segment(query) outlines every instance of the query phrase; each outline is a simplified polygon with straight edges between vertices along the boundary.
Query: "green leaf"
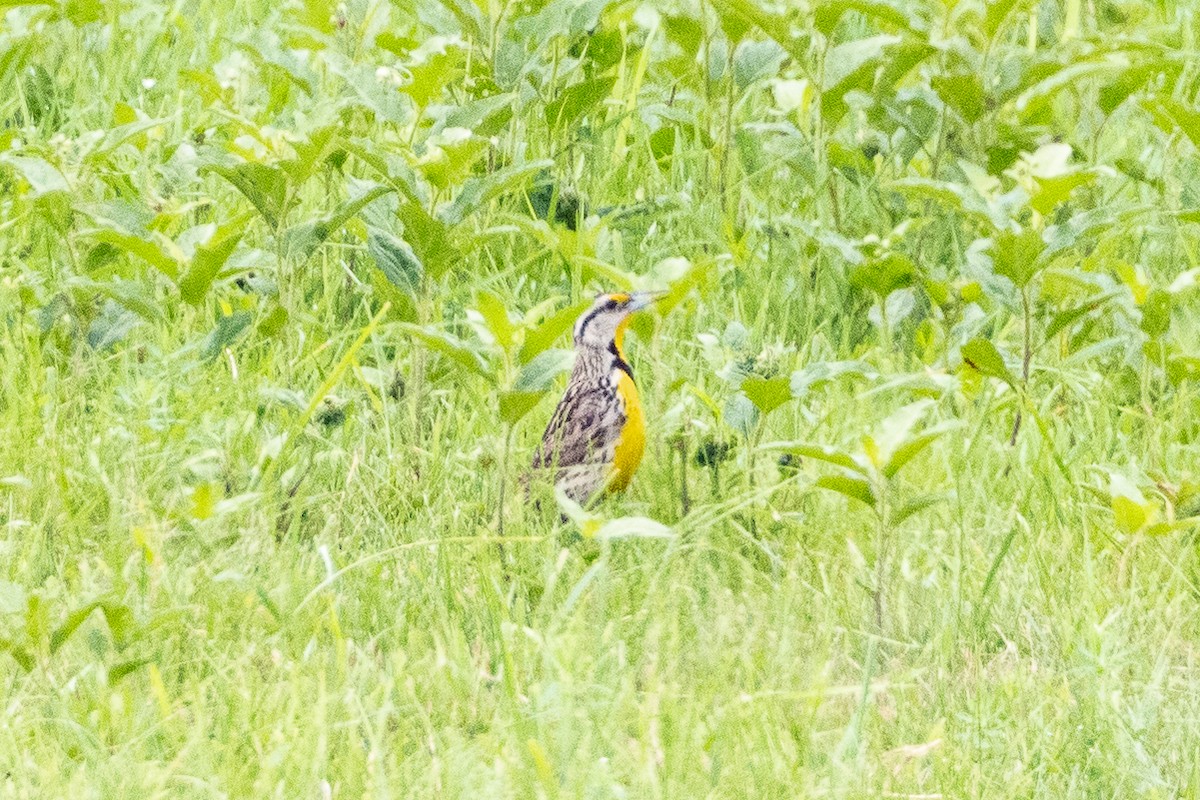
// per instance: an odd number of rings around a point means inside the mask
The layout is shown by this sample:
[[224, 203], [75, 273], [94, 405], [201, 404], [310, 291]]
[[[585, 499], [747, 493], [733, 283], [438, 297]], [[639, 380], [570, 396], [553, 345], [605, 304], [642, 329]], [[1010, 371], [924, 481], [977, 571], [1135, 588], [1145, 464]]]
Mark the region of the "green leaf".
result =
[[745, 394], [764, 415], [769, 414], [776, 409], [793, 398], [791, 390], [791, 381], [790, 376], [783, 375], [770, 378], [751, 376], [744, 379], [740, 388]]
[[89, 237], [114, 246], [145, 261], [173, 280], [177, 278], [183, 259], [183, 253], [173, 243], [159, 232], [153, 231], [146, 237], [109, 228], [100, 228], [83, 232]]
[[920, 200], [932, 200], [951, 210], [958, 212], [984, 224], [990, 224], [992, 220], [987, 204], [965, 185], [916, 177], [895, 180], [888, 187], [908, 198]]
[[1095, 170], [1080, 170], [1060, 175], [1048, 177], [1033, 177], [1037, 187], [1030, 201], [1031, 207], [1040, 214], [1049, 215], [1061, 203], [1066, 201], [1074, 189], [1093, 182], [1098, 178], [1100, 173]]
[[249, 215], [244, 215], [220, 227], [206, 243], [196, 247], [189, 269], [179, 281], [181, 295], [185, 301], [194, 306], [199, 305], [244, 234]]
[[855, 11], [867, 17], [917, 34], [925, 27], [896, 5], [878, 0], [826, 0], [818, 5], [813, 19], [815, 27], [825, 35], [830, 36], [838, 22], [846, 12]]
[[821, 488], [828, 489], [842, 494], [874, 508], [877, 502], [874, 492], [868, 480], [853, 474], [844, 472], [839, 474], [821, 476], [816, 480], [815, 485]]
[[762, 450], [781, 451], [804, 458], [810, 458], [829, 463], [852, 470], [862, 475], [866, 475], [866, 468], [848, 452], [825, 445], [803, 442], [793, 441], [791, 442], [775, 442], [762, 445]]
[[1038, 268], [1038, 260], [1046, 245], [1040, 232], [1032, 228], [1027, 228], [1018, 233], [1005, 230], [998, 232], [993, 236], [991, 248], [994, 272], [1010, 279], [1019, 288], [1025, 287], [1036, 273]]
[[739, 91], [743, 91], [749, 86], [757, 81], [777, 75], [786, 54], [779, 45], [773, 42], [744, 41], [739, 44], [735, 53], [733, 74], [735, 83]]
[[1067, 329], [1084, 317], [1107, 304], [1112, 299], [1117, 296], [1117, 292], [1110, 292], [1087, 301], [1081, 305], [1064, 310], [1055, 314], [1044, 333], [1044, 340], [1049, 340], [1060, 332]]
[[409, 242], [430, 278], [437, 280], [462, 260], [462, 256], [451, 240], [450, 233], [446, 223], [430, 215], [421, 204], [411, 201], [399, 204], [397, 215], [404, 227], [405, 240]]
[[986, 6], [986, 11], [983, 23], [983, 31], [988, 40], [994, 40], [1006, 20], [1020, 0], [989, 0]]
[[378, 267], [393, 285], [410, 296], [414, 296], [419, 292], [423, 275], [423, 267], [407, 243], [384, 231], [372, 230], [368, 236], [368, 251]]
[[152, 663], [152, 659], [136, 659], [119, 663], [108, 670], [108, 684], [111, 686], [116, 684], [129, 675], [146, 665]]
[[739, 391], [728, 399], [725, 405], [722, 415], [724, 422], [747, 438], [751, 436], [760, 416], [760, 412], [754, 404], [744, 393]]
[[285, 232], [285, 251], [288, 256], [306, 259], [334, 233], [342, 227], [352, 218], [376, 200], [394, 191], [393, 187], [370, 183], [351, 197], [341, 203], [330, 213], [288, 228]]
[[534, 407], [546, 392], [538, 391], [525, 392], [521, 391], [502, 391], [499, 396], [499, 410], [501, 421], [507, 425], [514, 425]]
[[53, 631], [49, 641], [50, 654], [55, 653], [70, 637], [74, 633], [87, 617], [101, 605], [100, 601], [95, 601], [69, 614], [65, 621]]
[[1141, 329], [1153, 339], [1157, 339], [1167, 332], [1170, 326], [1173, 301], [1171, 293], [1162, 289], [1154, 289], [1149, 294], [1142, 308], [1142, 314]]
[[592, 301], [584, 300], [572, 305], [567, 306], [544, 319], [534, 328], [526, 333], [518, 355], [519, 361], [527, 363], [554, 343], [561, 335], [570, 330], [576, 319], [592, 305]]
[[344, 97], [341, 103], [344, 107], [359, 108], [371, 113], [379, 120], [398, 126], [407, 126], [412, 122], [414, 114], [411, 99], [403, 94], [389, 82], [382, 82], [375, 77], [375, 67], [352, 63], [344, 55], [327, 53], [324, 58], [331, 72], [341, 77], [350, 91], [350, 95]]
[[499, 170], [487, 176], [469, 179], [453, 201], [439, 211], [439, 216], [447, 225], [456, 225], [485, 204], [502, 194], [524, 188], [529, 180], [553, 164], [548, 159], [538, 161]]
[[941, 99], [952, 109], [961, 116], [968, 125], [972, 125], [981, 118], [985, 110], [985, 91], [980, 78], [976, 73], [969, 72], [950, 75], [936, 75], [930, 78], [931, 86]]
[[845, 375], [855, 375], [868, 380], [873, 380], [879, 377], [878, 372], [864, 361], [837, 361], [835, 362], [817, 362], [793, 373], [790, 382], [790, 390], [794, 397], [802, 398], [812, 390]]
[[248, 311], [237, 311], [230, 315], [223, 315], [219, 318], [216, 326], [205, 340], [200, 352], [204, 358], [211, 359], [216, 357], [240, 337], [253, 320], [253, 314]]
[[463, 341], [443, 331], [429, 329], [410, 323], [400, 323], [400, 329], [406, 332], [430, 349], [441, 353], [460, 366], [480, 376], [493, 380], [495, 378], [483, 356]]
[[892, 513], [888, 521], [890, 525], [899, 525], [910, 517], [947, 499], [944, 495], [936, 494], [924, 494], [913, 498], [907, 501]]
[[6, 652], [10, 654], [21, 668], [26, 672], [30, 672], [34, 667], [36, 662], [32, 654], [25, 648], [6, 638], [0, 638], [0, 652]]
[[882, 469], [891, 461], [898, 448], [907, 440], [913, 429], [936, 404], [930, 399], [922, 399], [898, 409], [881, 422], [878, 428], [871, 438], [873, 443], [874, 455], [877, 465]]
[[961, 347], [961, 354], [965, 363], [987, 376], [1001, 379], [1011, 386], [1016, 387], [1016, 381], [996, 347], [991, 341], [983, 338], [975, 338]]
[[948, 431], [956, 429], [961, 425], [955, 421], [950, 421], [938, 425], [900, 443], [884, 464], [882, 472], [889, 479], [893, 477], [913, 458]]
[[[719, 13], [723, 28], [741, 30], [732, 30], [733, 35], [727, 34], [732, 42], [737, 43], [751, 26], [756, 26], [785, 50], [795, 60], [805, 64], [811, 56], [808, 52], [808, 36], [793, 36], [791, 23], [788, 17], [771, 13], [764, 8], [762, 4], [749, 0], [713, 0], [713, 5]], [[697, 48], [702, 35], [702, 30], [697, 39]]]
[[70, 187], [66, 179], [59, 169], [43, 159], [38, 157], [14, 155], [10, 153], [2, 153], [0, 157], [0, 162], [9, 164], [23, 176], [30, 187], [29, 197], [34, 198], [57, 192], [70, 192]]
[[514, 383], [514, 390], [522, 392], [545, 392], [559, 375], [570, 370], [574, 364], [575, 354], [573, 350], [559, 349], [550, 349], [540, 353], [522, 367]]
[[886, 299], [892, 292], [913, 285], [917, 270], [915, 263], [903, 253], [890, 252], [879, 258], [874, 258], [851, 269], [848, 280], [852, 285], [872, 292], [881, 300]]
[[1112, 499], [1112, 507], [1118, 528], [1126, 534], [1136, 533], [1150, 522], [1155, 509], [1146, 499], [1138, 486], [1121, 474], [1113, 472], [1110, 475], [1110, 495]]
[[900, 42], [899, 36], [881, 35], [837, 45], [830, 50], [826, 58], [826, 83], [820, 95], [822, 117], [835, 125], [849, 109], [844, 100], [845, 95], [852, 90], [869, 91], [874, 83], [876, 74], [884, 61], [887, 48]]
[[234, 166], [216, 165], [207, 166], [206, 170], [214, 172], [224, 178], [249, 200], [262, 216], [267, 225], [273, 229], [278, 227], [283, 213], [287, 195], [288, 179], [286, 174], [278, 167], [256, 162], [245, 162]]
[[1103, 60], [1077, 62], [1069, 64], [1038, 81], [1026, 89], [1016, 98], [1015, 106], [1018, 113], [1028, 114], [1038, 110], [1059, 91], [1066, 87], [1078, 85], [1086, 79], [1100, 74], [1116, 74], [1129, 65], [1122, 57], [1111, 57]]
[[552, 131], [565, 127], [572, 127], [584, 116], [610, 95], [617, 79], [614, 75], [585, 80], [567, 87], [560, 92], [557, 98], [546, 105], [545, 112], [546, 123]]
[[507, 309], [499, 296], [489, 290], [483, 289], [477, 293], [477, 302], [478, 309], [488, 328], [501, 348], [507, 351], [511, 348], [514, 340], [516, 329], [508, 314]]

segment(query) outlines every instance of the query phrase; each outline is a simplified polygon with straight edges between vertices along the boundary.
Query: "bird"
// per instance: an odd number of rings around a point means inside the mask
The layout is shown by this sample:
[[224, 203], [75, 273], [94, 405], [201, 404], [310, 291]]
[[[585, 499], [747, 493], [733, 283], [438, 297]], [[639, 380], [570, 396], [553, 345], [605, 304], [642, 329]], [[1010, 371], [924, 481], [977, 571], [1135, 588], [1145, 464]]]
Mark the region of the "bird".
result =
[[532, 460], [533, 473], [553, 472], [556, 487], [583, 507], [601, 494], [626, 490], [642, 459], [645, 441], [645, 416], [630, 364], [623, 349], [624, 335], [633, 313], [645, 308], [661, 298], [665, 292], [617, 293], [599, 293], [592, 305], [575, 322], [573, 337], [576, 359], [564, 394], [556, 407]]

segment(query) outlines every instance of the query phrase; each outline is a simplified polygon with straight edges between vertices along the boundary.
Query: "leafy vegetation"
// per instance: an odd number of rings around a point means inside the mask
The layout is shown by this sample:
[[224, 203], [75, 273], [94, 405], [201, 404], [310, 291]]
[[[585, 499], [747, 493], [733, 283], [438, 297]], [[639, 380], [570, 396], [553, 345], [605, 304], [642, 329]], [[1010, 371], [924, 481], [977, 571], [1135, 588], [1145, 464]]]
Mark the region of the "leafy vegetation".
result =
[[[616, 0], [356, 0], [2, 1], [0, 5], [0, 418], [7, 433], [0, 445], [0, 786], [7, 797], [1179, 797], [1200, 795], [1197, 525], [1200, 521], [1200, 112], [1195, 8], [1172, 0], [820, 0], [641, 4]], [[647, 458], [629, 494], [581, 510], [520, 479], [571, 362], [569, 327], [597, 289], [667, 289], [629, 337], [650, 424]]]

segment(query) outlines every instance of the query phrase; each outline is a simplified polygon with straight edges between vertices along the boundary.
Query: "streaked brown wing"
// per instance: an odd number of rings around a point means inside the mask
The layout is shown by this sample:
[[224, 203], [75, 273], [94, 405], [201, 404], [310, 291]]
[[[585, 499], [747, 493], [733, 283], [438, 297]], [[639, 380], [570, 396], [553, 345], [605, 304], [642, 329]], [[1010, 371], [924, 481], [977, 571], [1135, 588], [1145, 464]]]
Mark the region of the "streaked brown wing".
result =
[[624, 418], [618, 399], [603, 386], [577, 386], [569, 386], [550, 421], [533, 461], [533, 468], [555, 467], [561, 468], [590, 463], [601, 457], [607, 447], [619, 437]]

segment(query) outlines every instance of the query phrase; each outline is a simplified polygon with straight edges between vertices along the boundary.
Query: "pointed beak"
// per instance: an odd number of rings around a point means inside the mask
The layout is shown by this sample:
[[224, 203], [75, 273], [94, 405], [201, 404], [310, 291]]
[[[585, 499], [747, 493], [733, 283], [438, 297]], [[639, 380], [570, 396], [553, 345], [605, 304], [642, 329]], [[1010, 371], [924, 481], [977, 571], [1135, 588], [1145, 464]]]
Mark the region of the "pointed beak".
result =
[[631, 294], [631, 301], [628, 310], [631, 312], [641, 310], [664, 298], [669, 293], [666, 291], [644, 291]]

